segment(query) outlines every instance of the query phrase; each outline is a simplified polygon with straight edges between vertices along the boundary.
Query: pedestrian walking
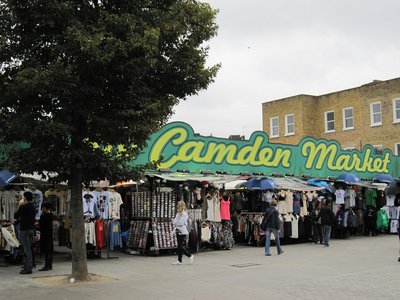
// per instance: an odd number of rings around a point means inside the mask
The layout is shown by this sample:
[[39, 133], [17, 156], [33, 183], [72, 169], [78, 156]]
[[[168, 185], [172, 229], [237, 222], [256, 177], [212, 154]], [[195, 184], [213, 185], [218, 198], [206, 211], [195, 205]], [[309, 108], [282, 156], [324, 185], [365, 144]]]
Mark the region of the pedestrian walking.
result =
[[189, 259], [189, 263], [192, 264], [194, 260], [194, 256], [187, 250], [186, 245], [187, 238], [189, 234], [188, 225], [188, 216], [187, 209], [186, 205], [184, 201], [178, 201], [177, 206], [177, 213], [173, 221], [174, 230], [176, 234], [178, 247], [177, 251], [178, 253], [178, 260], [172, 264], [175, 265], [182, 265], [182, 257], [184, 253]]
[[271, 256], [270, 249], [271, 237], [271, 233], [273, 233], [275, 238], [275, 242], [277, 249], [277, 254], [279, 255], [283, 253], [285, 253], [284, 252], [280, 245], [280, 224], [279, 213], [277, 207], [277, 202], [274, 198], [271, 202], [271, 206], [266, 209], [264, 218], [266, 218], [266, 228], [265, 235], [266, 233], [265, 250], [265, 256]]

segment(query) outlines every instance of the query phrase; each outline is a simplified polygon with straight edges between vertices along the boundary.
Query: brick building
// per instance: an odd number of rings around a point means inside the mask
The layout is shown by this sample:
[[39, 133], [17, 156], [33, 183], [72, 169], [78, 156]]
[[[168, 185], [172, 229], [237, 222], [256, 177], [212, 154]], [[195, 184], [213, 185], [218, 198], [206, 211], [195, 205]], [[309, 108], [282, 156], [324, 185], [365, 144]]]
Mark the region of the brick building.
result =
[[339, 141], [343, 149], [356, 149], [361, 150], [365, 144], [373, 145], [378, 153], [385, 148], [392, 150], [393, 154], [400, 155], [400, 77], [385, 81], [375, 81], [358, 87], [318, 96], [306, 95], [299, 95], [262, 103], [263, 129], [269, 136], [272, 143], [297, 144], [304, 137], [309, 136], [319, 139], [333, 139]]

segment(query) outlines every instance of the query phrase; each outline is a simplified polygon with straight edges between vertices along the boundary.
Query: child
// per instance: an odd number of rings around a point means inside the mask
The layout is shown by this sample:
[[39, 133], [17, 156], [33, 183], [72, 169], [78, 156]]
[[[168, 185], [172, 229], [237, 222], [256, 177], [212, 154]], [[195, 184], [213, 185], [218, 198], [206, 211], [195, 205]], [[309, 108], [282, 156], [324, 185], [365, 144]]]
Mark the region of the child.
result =
[[40, 245], [41, 251], [45, 256], [45, 265], [38, 271], [45, 271], [52, 270], [53, 254], [53, 215], [50, 210], [52, 205], [46, 201], [42, 206], [41, 214], [39, 222], [40, 228]]

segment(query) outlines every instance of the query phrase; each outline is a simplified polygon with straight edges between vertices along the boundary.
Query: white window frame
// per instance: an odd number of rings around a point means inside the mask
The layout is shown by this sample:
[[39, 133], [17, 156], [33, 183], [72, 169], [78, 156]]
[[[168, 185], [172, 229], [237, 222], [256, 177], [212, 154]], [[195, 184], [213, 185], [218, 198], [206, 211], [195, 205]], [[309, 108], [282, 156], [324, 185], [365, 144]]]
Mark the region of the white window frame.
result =
[[[290, 136], [295, 135], [295, 118], [294, 114], [288, 114], [286, 115], [285, 116], [285, 136]], [[291, 115], [293, 118], [293, 123], [288, 124], [288, 119]], [[289, 132], [289, 125], [293, 125], [293, 132]]]
[[[275, 138], [279, 137], [279, 117], [277, 116], [273, 117], [271, 117], [270, 120], [270, 136], [271, 138]], [[273, 121], [276, 120], [277, 120], [277, 126], [274, 126]], [[274, 134], [274, 129], [277, 128], [277, 134]]]
[[[347, 108], [343, 108], [343, 130], [349, 130], [354, 129], [354, 112], [353, 107], [345, 107]], [[346, 120], [348, 120], [351, 119], [353, 123], [353, 126], [349, 127], [346, 127]], [[352, 114], [351, 118], [346, 118], [346, 111], [349, 111], [347, 110], [351, 110]]]
[[[392, 100], [393, 112], [393, 123], [400, 123], [400, 118], [397, 118], [396, 110], [397, 112], [397, 110], [400, 111], [400, 102], [400, 98], [397, 98]], [[398, 102], [399, 103], [399, 107], [396, 109], [396, 102]]]
[[[371, 127], [377, 126], [381, 126], [382, 124], [382, 105], [380, 101], [378, 102], [374, 102], [370, 103], [370, 121]], [[373, 107], [375, 104], [379, 104], [380, 108], [379, 114], [380, 116], [381, 121], [379, 122], [374, 122], [374, 115], [379, 113], [374, 113], [373, 111]]]
[[395, 148], [394, 149], [395, 151], [394, 152], [395, 156], [400, 156], [400, 150], [399, 152], [400, 148], [400, 141], [399, 143], [395, 143]]
[[[383, 152], [383, 145], [381, 144], [379, 145], [373, 145], [374, 150], [374, 154], [382, 154]], [[381, 152], [379, 153], [377, 153], [376, 148], [377, 148], [380, 147], [381, 148]]]
[[[323, 114], [325, 114], [325, 133], [328, 133], [335, 132], [335, 112], [333, 111], [327, 111]], [[328, 130], [328, 121], [327, 117], [329, 113], [333, 113], [333, 124], [334, 129], [332, 130]], [[332, 122], [331, 120], [330, 122]]]

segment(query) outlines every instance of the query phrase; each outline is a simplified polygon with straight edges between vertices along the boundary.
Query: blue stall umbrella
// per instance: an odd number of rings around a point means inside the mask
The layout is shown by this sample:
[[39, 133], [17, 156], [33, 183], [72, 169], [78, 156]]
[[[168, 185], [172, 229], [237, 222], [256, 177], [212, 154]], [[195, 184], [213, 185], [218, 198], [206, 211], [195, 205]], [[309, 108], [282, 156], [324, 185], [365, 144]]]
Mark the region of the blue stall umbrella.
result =
[[5, 170], [0, 170], [0, 187], [3, 187], [10, 184], [12, 181], [18, 177], [18, 175], [9, 171], [4, 169]]
[[391, 175], [385, 174], [381, 174], [377, 175], [374, 179], [373, 177], [373, 181], [377, 182], [390, 184], [390, 183], [394, 181], [394, 179]]
[[361, 183], [361, 179], [355, 175], [351, 173], [344, 173], [338, 177], [336, 181], [348, 183], [346, 184], [356, 184]]
[[277, 188], [277, 184], [271, 179], [267, 178], [252, 178], [244, 185], [250, 190], [272, 190]]
[[334, 193], [335, 190], [334, 187], [330, 184], [328, 182], [316, 179], [310, 179], [306, 182], [310, 185], [318, 187], [323, 187], [327, 190], [332, 193]]

